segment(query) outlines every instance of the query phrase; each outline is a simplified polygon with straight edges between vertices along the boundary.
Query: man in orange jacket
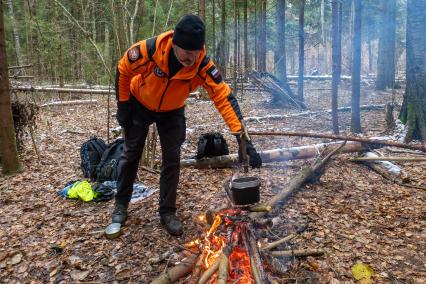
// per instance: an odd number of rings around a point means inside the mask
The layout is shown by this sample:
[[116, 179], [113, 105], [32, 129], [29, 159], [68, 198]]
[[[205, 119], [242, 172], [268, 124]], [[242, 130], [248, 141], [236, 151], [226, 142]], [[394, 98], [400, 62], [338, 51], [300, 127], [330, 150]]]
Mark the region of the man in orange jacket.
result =
[[[140, 41], [131, 46], [119, 62], [116, 75], [117, 119], [125, 134], [125, 144], [124, 151], [119, 162], [118, 187], [115, 206], [112, 216], [113, 223], [124, 223], [127, 217], [127, 210], [137, 172], [138, 165], [144, 146], [149, 127], [152, 123], [156, 123], [159, 135], [162, 152], [162, 164], [160, 178], [160, 198], [159, 211], [162, 223], [171, 235], [181, 235], [183, 231], [181, 222], [176, 218], [176, 193], [179, 179], [181, 146], [185, 139], [186, 133], [186, 128], [184, 111], [185, 101], [189, 94], [201, 85], [206, 89], [218, 110], [228, 125], [232, 132], [240, 132], [242, 128], [242, 116], [237, 102], [229, 86], [224, 82], [220, 72], [206, 54], [204, 46], [205, 38], [205, 25], [199, 17], [192, 15], [185, 15], [177, 24], [174, 31], [165, 32], [155, 37]], [[261, 167], [261, 160], [252, 143], [248, 141], [247, 152], [251, 167]]]

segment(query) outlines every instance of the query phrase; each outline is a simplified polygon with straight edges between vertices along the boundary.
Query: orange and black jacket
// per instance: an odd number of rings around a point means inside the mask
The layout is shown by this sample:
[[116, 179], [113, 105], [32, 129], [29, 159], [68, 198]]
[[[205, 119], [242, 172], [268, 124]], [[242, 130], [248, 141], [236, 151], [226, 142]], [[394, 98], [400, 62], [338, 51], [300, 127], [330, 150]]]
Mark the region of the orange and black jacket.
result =
[[127, 102], [132, 94], [143, 106], [150, 110], [157, 112], [166, 112], [184, 107], [186, 100], [191, 92], [201, 85], [205, 88], [216, 107], [228, 125], [231, 131], [236, 132], [240, 131], [242, 127], [241, 123], [242, 117], [238, 104], [230, 88], [223, 80], [219, 71], [215, 66], [212, 60], [207, 57], [204, 48], [196, 63], [192, 66], [186, 67], [182, 67], [173, 77], [169, 78], [169, 68], [168, 64], [169, 52], [173, 52], [172, 47], [172, 41], [173, 31], [169, 31], [159, 35], [159, 36], [140, 41], [133, 45], [125, 54], [119, 62], [116, 79], [116, 93], [118, 102]]

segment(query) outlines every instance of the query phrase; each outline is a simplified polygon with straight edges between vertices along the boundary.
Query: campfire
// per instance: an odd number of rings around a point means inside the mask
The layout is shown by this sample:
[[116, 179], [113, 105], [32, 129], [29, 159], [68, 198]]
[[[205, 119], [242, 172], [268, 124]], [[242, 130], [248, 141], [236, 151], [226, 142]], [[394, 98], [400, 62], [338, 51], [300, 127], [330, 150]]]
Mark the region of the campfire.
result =
[[222, 210], [216, 213], [213, 218], [209, 212], [206, 219], [213, 219], [210, 229], [206, 233], [203, 239], [191, 242], [188, 247], [201, 252], [194, 267], [189, 283], [264, 283], [265, 275], [253, 227], [245, 210], [231, 208]]

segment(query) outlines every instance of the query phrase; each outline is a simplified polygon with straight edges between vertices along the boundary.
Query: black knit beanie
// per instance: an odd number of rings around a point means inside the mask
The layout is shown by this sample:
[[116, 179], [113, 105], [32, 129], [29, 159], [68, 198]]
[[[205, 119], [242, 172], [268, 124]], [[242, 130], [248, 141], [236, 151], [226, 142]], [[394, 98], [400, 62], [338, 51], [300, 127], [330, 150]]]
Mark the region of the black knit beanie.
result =
[[192, 51], [197, 50], [202, 50], [204, 46], [205, 40], [205, 26], [203, 22], [199, 17], [194, 15], [188, 14], [181, 18], [177, 24], [174, 31], [173, 38], [173, 43], [183, 49]]

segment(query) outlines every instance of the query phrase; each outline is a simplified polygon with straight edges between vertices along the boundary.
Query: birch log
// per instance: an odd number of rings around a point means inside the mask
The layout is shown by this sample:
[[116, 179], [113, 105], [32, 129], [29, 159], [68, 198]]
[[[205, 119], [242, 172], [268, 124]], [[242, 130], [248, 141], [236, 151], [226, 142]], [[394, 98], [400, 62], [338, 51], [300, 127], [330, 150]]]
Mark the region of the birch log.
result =
[[[322, 143], [311, 145], [296, 147], [267, 150], [259, 152], [263, 163], [277, 162], [284, 161], [313, 158], [323, 151], [331, 147], [342, 145], [344, 142], [331, 142], [329, 143]], [[198, 160], [194, 159], [181, 160], [181, 166], [184, 167], [193, 166], [197, 168], [223, 168], [230, 167], [238, 161], [238, 154], [232, 154], [230, 155], [202, 159]], [[340, 151], [340, 153], [347, 153], [362, 151], [364, 148], [362, 144], [358, 142], [349, 142], [344, 145]]]

